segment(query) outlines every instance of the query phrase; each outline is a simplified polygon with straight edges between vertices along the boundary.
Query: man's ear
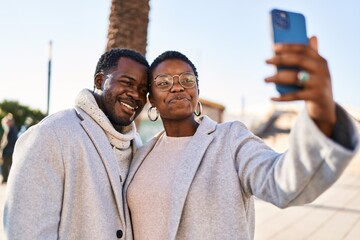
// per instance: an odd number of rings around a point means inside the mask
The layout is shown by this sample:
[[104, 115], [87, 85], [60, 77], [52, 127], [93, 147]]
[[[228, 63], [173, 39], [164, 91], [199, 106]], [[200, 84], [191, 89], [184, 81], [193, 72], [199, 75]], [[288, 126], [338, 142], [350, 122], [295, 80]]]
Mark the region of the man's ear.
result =
[[94, 80], [94, 88], [100, 90], [101, 90], [102, 86], [102, 84], [105, 78], [103, 73], [99, 73], [95, 75]]

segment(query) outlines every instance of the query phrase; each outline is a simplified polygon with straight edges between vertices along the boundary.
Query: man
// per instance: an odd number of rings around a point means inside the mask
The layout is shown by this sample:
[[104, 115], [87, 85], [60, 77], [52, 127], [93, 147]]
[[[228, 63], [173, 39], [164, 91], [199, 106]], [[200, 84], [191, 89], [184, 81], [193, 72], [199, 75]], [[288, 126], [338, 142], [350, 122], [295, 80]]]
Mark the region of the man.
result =
[[127, 49], [112, 49], [101, 56], [97, 65], [94, 80], [94, 91], [84, 90], [80, 92], [76, 99], [74, 108], [56, 113], [46, 118], [38, 124], [28, 129], [19, 139], [15, 148], [13, 169], [9, 179], [4, 211], [4, 231], [5, 239], [110, 239], [125, 238], [125, 228], [127, 223], [124, 216], [122, 187], [127, 175], [129, 165], [135, 148], [140, 145], [141, 141], [137, 134], [133, 121], [139, 114], [146, 103], [148, 63], [144, 57], [138, 53]]
[[15, 122], [12, 114], [8, 113], [2, 120], [2, 126], [4, 130], [4, 131], [3, 135], [1, 139], [0, 150], [0, 159], [2, 159], [1, 172], [3, 177], [2, 180], [2, 184], [6, 183], [8, 179], [9, 172], [12, 164], [12, 157], [14, 149], [15, 144], [17, 140], [17, 137], [18, 131], [15, 125]]

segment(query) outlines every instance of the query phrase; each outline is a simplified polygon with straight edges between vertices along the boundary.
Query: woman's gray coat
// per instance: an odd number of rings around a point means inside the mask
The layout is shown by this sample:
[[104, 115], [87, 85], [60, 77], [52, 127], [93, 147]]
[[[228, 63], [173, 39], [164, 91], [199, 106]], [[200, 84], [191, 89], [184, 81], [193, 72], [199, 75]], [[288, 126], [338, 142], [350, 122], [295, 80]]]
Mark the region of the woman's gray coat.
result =
[[[254, 239], [254, 205], [253, 196], [262, 199], [282, 208], [311, 202], [335, 182], [348, 164], [359, 145], [358, 134], [353, 124], [344, 111], [337, 107], [338, 121], [334, 134], [334, 141], [328, 138], [321, 133], [305, 111], [300, 115], [290, 135], [290, 148], [285, 154], [276, 153], [264, 144], [262, 140], [255, 136], [239, 122], [233, 122], [218, 124], [206, 117], [202, 117], [200, 125], [183, 154], [182, 161], [175, 177], [170, 207], [171, 217], [168, 232], [168, 239]], [[144, 159], [153, 148], [159, 136], [157, 136], [137, 151], [132, 163], [125, 187], [125, 192]], [[127, 224], [128, 238], [131, 233], [131, 226]]]

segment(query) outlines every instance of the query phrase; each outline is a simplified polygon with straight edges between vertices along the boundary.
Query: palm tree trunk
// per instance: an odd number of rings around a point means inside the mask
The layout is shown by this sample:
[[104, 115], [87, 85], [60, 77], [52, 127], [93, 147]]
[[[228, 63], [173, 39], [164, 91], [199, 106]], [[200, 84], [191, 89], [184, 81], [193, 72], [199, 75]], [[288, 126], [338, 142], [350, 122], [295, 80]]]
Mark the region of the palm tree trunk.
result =
[[121, 47], [126, 48], [130, 48], [136, 50], [145, 56], [146, 55], [147, 37], [147, 33], [149, 18], [149, 0], [112, 0], [111, 10], [109, 20], [108, 40], [106, 50], [113, 48]]

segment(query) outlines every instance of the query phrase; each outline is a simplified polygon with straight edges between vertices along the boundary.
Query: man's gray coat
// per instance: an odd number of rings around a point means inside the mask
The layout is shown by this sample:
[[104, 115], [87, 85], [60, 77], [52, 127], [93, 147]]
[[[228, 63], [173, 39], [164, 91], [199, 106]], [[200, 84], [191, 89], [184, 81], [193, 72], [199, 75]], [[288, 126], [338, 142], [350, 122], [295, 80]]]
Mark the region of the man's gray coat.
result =
[[[120, 179], [119, 168], [112, 148], [102, 128], [88, 115], [80, 109], [78, 108], [60, 112], [46, 118], [39, 124], [31, 128], [21, 136], [16, 146], [13, 165], [10, 176], [4, 211], [4, 230], [8, 239], [77, 239], [117, 239], [121, 236], [125, 237], [125, 222], [122, 186], [124, 180]], [[138, 138], [133, 144], [133, 148], [141, 143]]]

